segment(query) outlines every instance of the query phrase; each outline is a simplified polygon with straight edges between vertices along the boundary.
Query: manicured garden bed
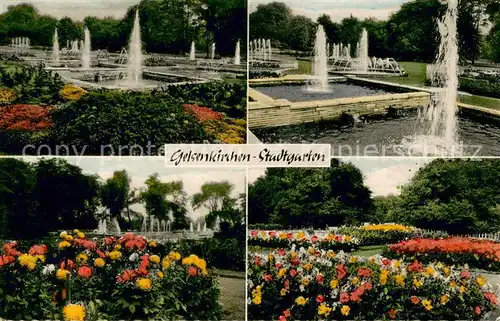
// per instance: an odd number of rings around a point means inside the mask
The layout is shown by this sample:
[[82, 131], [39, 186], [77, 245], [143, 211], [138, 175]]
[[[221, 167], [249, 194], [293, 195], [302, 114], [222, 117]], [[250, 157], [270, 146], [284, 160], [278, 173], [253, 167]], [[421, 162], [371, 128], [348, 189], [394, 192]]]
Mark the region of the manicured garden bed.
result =
[[418, 260], [427, 263], [438, 262], [458, 266], [462, 266], [467, 265], [471, 268], [476, 268], [491, 271], [500, 272], [500, 243], [487, 240], [480, 240], [469, 238], [452, 237], [443, 239], [416, 239], [389, 245], [384, 255], [388, 257], [402, 259], [406, 261]]
[[25, 248], [13, 242], [5, 243], [2, 248], [3, 252], [0, 258], [0, 317], [6, 319], [96, 320], [103, 319], [164, 319], [219, 320], [221, 315], [217, 282], [205, 260], [195, 255], [182, 256], [179, 252], [172, 251], [165, 255], [157, 243], [128, 232], [119, 239], [108, 237], [101, 241], [88, 240], [83, 233], [76, 230], [72, 233], [62, 232], [58, 244], [40, 244]]
[[440, 264], [426, 266], [419, 263], [405, 263], [395, 260], [376, 258], [362, 259], [358, 257], [310, 248], [294, 251], [281, 249], [267, 255], [250, 254], [248, 273], [248, 320], [255, 320], [384, 320], [390, 319], [405, 320], [479, 320], [496, 307], [497, 299], [493, 289], [482, 276], [474, 276], [468, 271]]
[[249, 234], [248, 246], [257, 246], [267, 248], [289, 248], [293, 246], [300, 247], [312, 247], [320, 249], [340, 251], [350, 252], [356, 249], [359, 245], [359, 241], [357, 238], [346, 235], [335, 234], [327, 232], [312, 234], [303, 231], [299, 232], [269, 231], [259, 230], [252, 230]]

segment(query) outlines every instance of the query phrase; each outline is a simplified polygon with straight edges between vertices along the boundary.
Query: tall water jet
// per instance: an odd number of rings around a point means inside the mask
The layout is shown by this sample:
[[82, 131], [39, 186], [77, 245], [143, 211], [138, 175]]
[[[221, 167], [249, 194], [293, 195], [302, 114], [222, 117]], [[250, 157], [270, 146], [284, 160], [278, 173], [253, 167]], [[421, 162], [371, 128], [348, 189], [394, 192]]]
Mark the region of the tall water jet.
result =
[[130, 86], [138, 85], [142, 79], [142, 64], [143, 60], [142, 51], [142, 47], [140, 29], [139, 13], [140, 12], [136, 11], [135, 19], [129, 45], [127, 60], [127, 66], [128, 72], [127, 81]]
[[195, 61], [195, 42], [193, 41], [192, 40], [190, 52], [190, 57], [189, 59], [193, 61], [194, 59]]
[[268, 54], [268, 60], [271, 60], [272, 58], [272, 53], [271, 40], [269, 39], [267, 40]]
[[82, 64], [82, 69], [86, 70], [90, 69], [91, 51], [91, 46], [90, 33], [87, 27], [85, 27], [84, 30], [84, 45], [82, 49], [82, 54], [81, 58]]
[[240, 45], [240, 42], [239, 40], [236, 44], [235, 53], [234, 64], [236, 65], [240, 65], [241, 63]]
[[314, 51], [314, 60], [312, 68], [313, 74], [311, 81], [311, 85], [308, 89], [315, 91], [325, 92], [329, 90], [327, 63], [326, 42], [326, 35], [323, 26], [319, 25], [316, 33], [316, 37]]
[[360, 40], [358, 43], [357, 48], [357, 62], [356, 71], [363, 73], [369, 72], [368, 71], [369, 62], [368, 41], [368, 33], [366, 29], [363, 29]]
[[442, 20], [438, 22], [439, 32], [441, 37], [441, 41], [437, 57], [432, 82], [433, 86], [442, 87], [443, 91], [439, 93], [428, 108], [427, 113], [431, 120], [430, 135], [440, 137], [444, 140], [443, 142], [448, 148], [456, 145], [457, 133], [457, 114], [458, 80], [458, 63], [459, 59], [457, 35], [458, 4], [458, 0], [449, 0], [446, 14]]
[[59, 41], [57, 28], [56, 27], [53, 37], [53, 44], [52, 57], [55, 62], [59, 62], [60, 60], [60, 54]]
[[211, 59], [215, 59], [216, 45], [215, 43], [212, 43], [211, 48]]

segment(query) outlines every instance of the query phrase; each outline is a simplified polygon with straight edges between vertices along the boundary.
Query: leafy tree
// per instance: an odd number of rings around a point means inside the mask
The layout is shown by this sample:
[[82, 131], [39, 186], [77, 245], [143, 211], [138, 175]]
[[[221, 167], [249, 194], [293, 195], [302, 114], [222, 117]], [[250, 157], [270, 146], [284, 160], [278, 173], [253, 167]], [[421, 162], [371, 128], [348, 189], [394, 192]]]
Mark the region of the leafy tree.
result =
[[279, 2], [271, 2], [273, 3], [259, 5], [256, 10], [250, 14], [250, 38], [251, 40], [259, 38], [269, 39], [286, 44], [288, 43], [289, 29], [292, 16], [292, 12], [290, 8], [283, 3]]
[[218, 216], [222, 223], [223, 222], [235, 223], [241, 220], [241, 212], [237, 208], [238, 198], [232, 198], [231, 194], [234, 188], [232, 184], [227, 181], [220, 182], [208, 182], [202, 185], [200, 192], [193, 195], [192, 200], [192, 206], [194, 210], [204, 207], [210, 212], [205, 218], [208, 227], [212, 228]]
[[364, 185], [361, 171], [351, 164], [333, 160], [331, 168], [325, 169], [304, 169], [300, 168], [268, 169], [265, 175], [249, 186], [249, 201], [248, 214], [250, 223], [275, 223], [292, 227], [304, 227], [309, 226], [321, 228], [328, 226], [339, 226], [345, 224], [359, 224], [371, 216], [373, 209], [373, 203], [370, 197], [371, 193]]
[[[115, 171], [112, 177], [106, 180], [106, 181], [101, 188], [101, 202], [109, 211], [111, 218], [116, 218], [120, 220], [123, 213], [125, 209], [128, 209], [128, 203], [130, 191], [130, 184], [131, 180], [126, 171], [122, 170], [123, 171]], [[128, 221], [131, 222], [130, 211], [127, 211]]]
[[419, 227], [442, 230], [459, 234], [485, 232], [497, 230], [500, 225], [500, 217], [497, 209], [500, 202], [500, 197], [498, 193], [498, 182], [500, 178], [500, 163], [496, 160], [469, 161], [460, 159], [454, 160], [447, 160], [439, 159], [420, 169], [409, 184], [402, 188], [400, 221]]
[[71, 18], [65, 17], [58, 21], [57, 25], [59, 41], [61, 47], [65, 47], [68, 40], [70, 42], [76, 40], [83, 40], [83, 31], [82, 27], [73, 22]]
[[[158, 174], [153, 174], [145, 182], [147, 189], [140, 194], [140, 198], [144, 203], [146, 208], [147, 214], [156, 218], [172, 223], [172, 229], [183, 229], [189, 226], [186, 216], [187, 212], [186, 207], [186, 194], [185, 194], [182, 181], [172, 182], [165, 183], [161, 182]], [[170, 212], [173, 217], [173, 222], [170, 217]]]

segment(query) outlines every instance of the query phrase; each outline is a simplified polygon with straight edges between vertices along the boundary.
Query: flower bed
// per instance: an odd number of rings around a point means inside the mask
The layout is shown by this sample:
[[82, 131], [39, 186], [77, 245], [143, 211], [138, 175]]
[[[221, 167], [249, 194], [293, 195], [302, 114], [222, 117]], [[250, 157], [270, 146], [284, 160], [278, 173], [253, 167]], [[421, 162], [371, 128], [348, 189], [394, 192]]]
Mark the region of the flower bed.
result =
[[292, 251], [278, 250], [266, 256], [253, 254], [249, 256], [248, 281], [248, 320], [255, 320], [375, 320], [387, 319], [410, 320], [479, 320], [496, 307], [497, 299], [494, 290], [482, 276], [474, 276], [468, 272], [439, 264], [425, 266], [416, 262], [408, 264], [381, 258], [372, 258], [362, 261], [358, 257], [310, 248], [308, 251], [303, 248], [296, 252]]
[[99, 242], [87, 239], [83, 233], [75, 230], [73, 234], [61, 232], [61, 241], [57, 245], [48, 244], [34, 245], [30, 248], [22, 248], [15, 242], [3, 244], [3, 253], [0, 257], [0, 317], [7, 319], [63, 319], [67, 320], [100, 319], [164, 319], [219, 320], [221, 316], [218, 300], [219, 294], [215, 279], [211, 274], [204, 260], [194, 255], [182, 258], [178, 252], [171, 252], [163, 257], [157, 254], [157, 243], [129, 232], [119, 239], [107, 238]]
[[469, 238], [452, 237], [444, 239], [415, 239], [390, 245], [387, 250], [386, 255], [393, 258], [402, 258], [406, 260], [412, 260], [416, 259], [425, 262], [431, 262], [438, 261], [456, 265], [463, 265], [468, 264], [469, 267], [479, 268], [494, 271], [500, 271], [500, 243], [487, 240], [480, 240]]
[[81, 99], [81, 98], [88, 92], [83, 89], [73, 84], [66, 84], [59, 92], [59, 94], [63, 100], [68, 101], [73, 101]]
[[355, 250], [359, 244], [359, 240], [348, 235], [337, 235], [327, 232], [312, 234], [305, 232], [289, 232], [254, 230], [250, 232], [250, 236], [247, 244], [249, 245], [271, 248], [288, 248], [293, 245], [307, 247], [311, 246], [319, 249], [334, 250], [338, 251], [342, 250], [348, 252]]
[[339, 233], [351, 235], [360, 239], [360, 244], [364, 246], [392, 244], [411, 239], [425, 237], [446, 237], [447, 235], [440, 232], [426, 232], [415, 228], [397, 224], [380, 224], [378, 225], [371, 225], [359, 227], [343, 227], [339, 229]]

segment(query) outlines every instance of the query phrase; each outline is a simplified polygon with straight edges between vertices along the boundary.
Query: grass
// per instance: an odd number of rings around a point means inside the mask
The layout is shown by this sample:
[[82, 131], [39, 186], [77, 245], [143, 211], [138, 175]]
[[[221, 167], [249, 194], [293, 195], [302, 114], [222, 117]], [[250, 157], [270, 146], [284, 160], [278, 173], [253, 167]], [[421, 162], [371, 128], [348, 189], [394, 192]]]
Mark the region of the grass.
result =
[[376, 245], [372, 246], [362, 246], [359, 248], [360, 249], [351, 253], [354, 255], [364, 257], [368, 257], [373, 256], [378, 254], [382, 254], [385, 245]]
[[463, 95], [458, 98], [461, 103], [478, 106], [495, 109], [500, 109], [500, 99], [493, 98], [481, 96], [467, 96]]
[[426, 63], [416, 62], [400, 62], [401, 67], [405, 70], [409, 77], [397, 77], [399, 76], [392, 77], [384, 77], [378, 78], [379, 80], [392, 82], [405, 85], [418, 86], [425, 86], [426, 74]]
[[312, 62], [307, 60], [298, 60], [298, 69], [294, 69], [287, 72], [289, 74], [311, 74], [312, 72]]
[[221, 306], [222, 304], [223, 318], [225, 320], [245, 320], [245, 287], [245, 278], [231, 278], [219, 277], [219, 288], [221, 292], [220, 300]]

